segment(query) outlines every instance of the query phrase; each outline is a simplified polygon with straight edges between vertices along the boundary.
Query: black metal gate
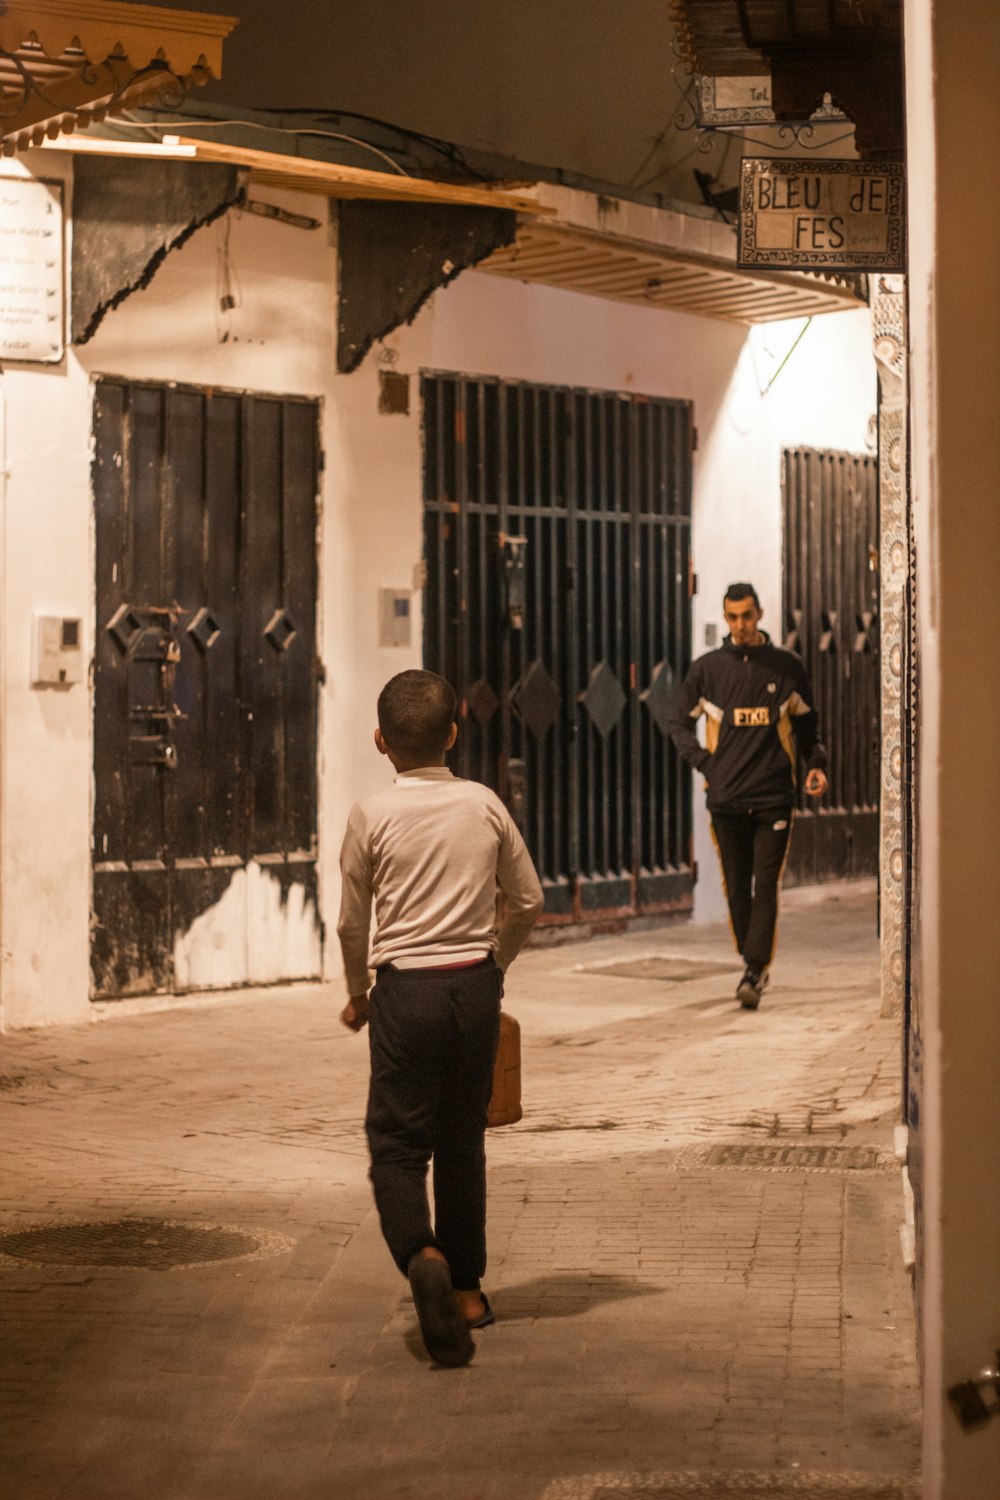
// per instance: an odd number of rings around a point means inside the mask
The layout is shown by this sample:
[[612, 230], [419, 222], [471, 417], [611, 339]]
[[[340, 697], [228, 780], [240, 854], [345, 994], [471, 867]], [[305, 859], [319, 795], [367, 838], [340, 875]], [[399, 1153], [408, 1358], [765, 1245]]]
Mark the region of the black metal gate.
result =
[[589, 921], [691, 905], [691, 792], [667, 733], [667, 714], [676, 683], [690, 656], [691, 407], [683, 402], [443, 375], [424, 376], [425, 662], [455, 682], [464, 714], [454, 768], [497, 789], [518, 816], [545, 887], [547, 915], [555, 922]]
[[[95, 998], [197, 987], [174, 963], [176, 939], [223, 897], [236, 873], [253, 862], [279, 882], [283, 904], [293, 887], [316, 910], [316, 504], [318, 461], [318, 408], [315, 402], [104, 378], [96, 386], [93, 482], [96, 515], [95, 786], [93, 865], [92, 980]], [[254, 980], [253, 965], [234, 952], [224, 967], [230, 984]], [[308, 976], [268, 972], [268, 978]]]
[[792, 883], [811, 883], [878, 873], [880, 702], [877, 461], [874, 457], [798, 448], [783, 452], [784, 555], [783, 560], [785, 645], [802, 655], [815, 690], [823, 737], [830, 754], [830, 788], [819, 809], [806, 805], [801, 792], [787, 874]]

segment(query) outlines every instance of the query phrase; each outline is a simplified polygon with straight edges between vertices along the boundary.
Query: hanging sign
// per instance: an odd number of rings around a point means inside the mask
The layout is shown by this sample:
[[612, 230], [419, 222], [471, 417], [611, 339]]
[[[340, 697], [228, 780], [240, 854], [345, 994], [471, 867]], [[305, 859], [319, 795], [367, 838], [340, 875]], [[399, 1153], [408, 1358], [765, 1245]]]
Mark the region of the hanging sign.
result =
[[[700, 125], [708, 127], [732, 127], [749, 124], [776, 124], [776, 118], [772, 106], [771, 77], [767, 73], [759, 76], [696, 76], [697, 117]], [[829, 95], [825, 95], [823, 105], [810, 117], [813, 125], [826, 122], [837, 123], [845, 121], [846, 117], [833, 104]]]
[[766, 266], [779, 269], [904, 271], [905, 267], [903, 165], [849, 160], [744, 158], [741, 169], [738, 264], [745, 267]]
[[0, 363], [13, 361], [53, 363], [62, 359], [64, 348], [64, 253], [62, 184], [31, 179], [0, 176]]

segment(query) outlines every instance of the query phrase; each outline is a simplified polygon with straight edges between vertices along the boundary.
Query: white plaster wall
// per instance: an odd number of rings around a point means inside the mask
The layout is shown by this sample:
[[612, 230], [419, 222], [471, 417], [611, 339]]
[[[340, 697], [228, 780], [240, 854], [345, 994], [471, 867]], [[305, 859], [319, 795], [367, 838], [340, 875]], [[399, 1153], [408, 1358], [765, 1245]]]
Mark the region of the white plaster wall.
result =
[[[235, 212], [230, 216], [229, 257], [240, 306], [223, 319], [218, 310], [222, 224], [202, 230], [165, 262], [150, 286], [109, 315], [91, 343], [71, 353], [60, 371], [8, 373], [5, 383], [10, 438], [4, 658], [8, 705], [3, 721], [4, 1023], [17, 1026], [87, 1018], [91, 741], [89, 692], [42, 698], [27, 685], [28, 620], [40, 608], [83, 616], [89, 654], [93, 628], [90, 472], [91, 378], [102, 373], [310, 396], [322, 399], [325, 455], [320, 532], [320, 651], [328, 671], [320, 702], [320, 903], [328, 934], [333, 934], [339, 897], [337, 851], [349, 803], [385, 782], [388, 767], [370, 744], [377, 690], [392, 672], [420, 663], [421, 621], [417, 607], [409, 649], [383, 649], [377, 644], [379, 586], [411, 587], [421, 556], [421, 482], [418, 372], [423, 368], [640, 392], [692, 400], [702, 439], [695, 477], [695, 555], [703, 586], [696, 604], [696, 643], [730, 574], [751, 572], [776, 615], [780, 556], [779, 450], [783, 441], [858, 448], [869, 411], [870, 366], [860, 357], [866, 314], [839, 315], [814, 324], [768, 398], [757, 396], [746, 329], [685, 315], [660, 313], [470, 272], [434, 297], [410, 327], [397, 331], [350, 377], [335, 374], [335, 242], [327, 227], [309, 232]], [[409, 417], [378, 414], [379, 359], [414, 377]], [[204, 918], [180, 954], [183, 964], [214, 975], [222, 912]], [[784, 353], [784, 328], [754, 334], [755, 359], [766, 377], [771, 346]], [[323, 214], [323, 201], [306, 195], [257, 192], [304, 214]], [[705, 851], [696, 910], [711, 915], [716, 875]], [[328, 940], [324, 972], [339, 976], [339, 954]], [[46, 174], [66, 158], [45, 153]], [[845, 374], [835, 377], [830, 366], [846, 354]], [[283, 930], [276, 938], [295, 947], [295, 934]], [[233, 916], [233, 947], [244, 941]]]
[[[0, 886], [2, 893], [2, 1016], [7, 1024], [36, 1025], [86, 1016], [86, 993], [65, 980], [86, 971], [89, 958], [90, 703], [87, 685], [33, 691], [30, 686], [31, 632], [34, 613], [82, 617], [85, 655], [89, 658], [91, 637], [90, 514], [78, 476], [86, 476], [89, 440], [84, 380], [71, 360], [52, 367], [6, 365], [2, 378], [4, 470], [0, 574], [2, 585], [2, 704], [0, 712]], [[44, 161], [44, 178], [66, 180], [64, 158]], [[25, 162], [4, 162], [3, 175], [28, 173]]]

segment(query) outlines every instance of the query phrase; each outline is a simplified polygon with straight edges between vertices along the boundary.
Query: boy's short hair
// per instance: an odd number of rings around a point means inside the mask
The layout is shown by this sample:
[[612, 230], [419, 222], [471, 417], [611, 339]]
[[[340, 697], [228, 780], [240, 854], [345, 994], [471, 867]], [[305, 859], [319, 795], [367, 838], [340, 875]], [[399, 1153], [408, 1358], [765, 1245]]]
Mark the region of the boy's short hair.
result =
[[385, 742], [394, 753], [408, 761], [432, 763], [440, 758], [445, 749], [456, 713], [457, 699], [455, 690], [446, 679], [433, 672], [413, 669], [401, 672], [389, 680], [380, 693], [377, 704], [378, 724]]
[[749, 597], [753, 599], [755, 608], [761, 609], [760, 601], [754, 586], [749, 582], [734, 582], [729, 585], [723, 597], [723, 607], [727, 601], [737, 602]]

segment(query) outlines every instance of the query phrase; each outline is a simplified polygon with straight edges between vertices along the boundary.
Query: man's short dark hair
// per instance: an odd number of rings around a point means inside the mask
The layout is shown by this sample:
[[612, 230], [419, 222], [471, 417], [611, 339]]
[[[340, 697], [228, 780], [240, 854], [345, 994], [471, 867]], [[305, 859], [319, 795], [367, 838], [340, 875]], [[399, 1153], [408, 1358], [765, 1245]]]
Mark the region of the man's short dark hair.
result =
[[380, 693], [377, 704], [378, 724], [386, 744], [399, 758], [416, 763], [438, 761], [444, 751], [455, 718], [457, 701], [455, 690], [447, 680], [433, 672], [413, 669], [401, 672], [389, 680]]
[[753, 599], [755, 608], [761, 609], [760, 601], [754, 586], [748, 582], [734, 582], [729, 585], [723, 597], [723, 606], [727, 601], [738, 602], [749, 597]]

